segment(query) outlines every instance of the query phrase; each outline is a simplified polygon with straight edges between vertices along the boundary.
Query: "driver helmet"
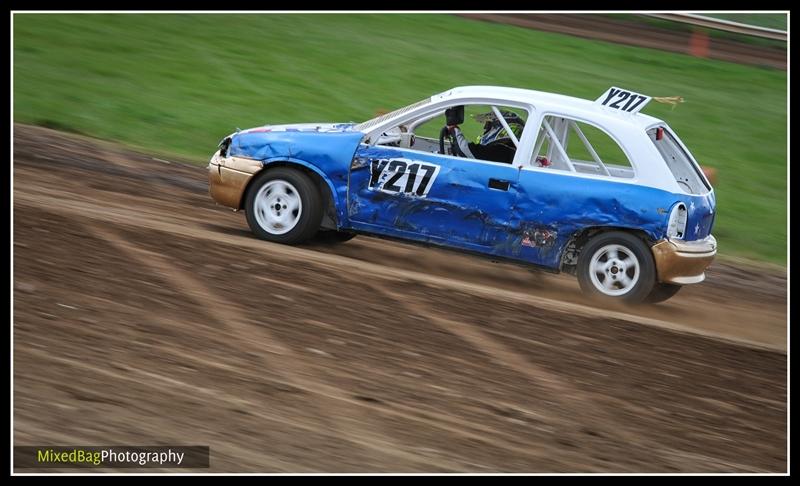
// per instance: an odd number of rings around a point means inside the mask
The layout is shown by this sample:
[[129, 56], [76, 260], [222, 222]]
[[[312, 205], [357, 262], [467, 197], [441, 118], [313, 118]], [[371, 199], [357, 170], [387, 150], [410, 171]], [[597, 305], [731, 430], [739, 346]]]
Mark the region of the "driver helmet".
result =
[[[492, 112], [477, 114], [472, 116], [475, 121], [484, 124], [484, 133], [476, 138], [476, 143], [484, 145], [499, 139], [506, 138], [510, 138], [502, 124]], [[513, 112], [509, 111], [500, 111], [509, 127], [518, 139], [521, 135], [525, 122], [520, 116]]]

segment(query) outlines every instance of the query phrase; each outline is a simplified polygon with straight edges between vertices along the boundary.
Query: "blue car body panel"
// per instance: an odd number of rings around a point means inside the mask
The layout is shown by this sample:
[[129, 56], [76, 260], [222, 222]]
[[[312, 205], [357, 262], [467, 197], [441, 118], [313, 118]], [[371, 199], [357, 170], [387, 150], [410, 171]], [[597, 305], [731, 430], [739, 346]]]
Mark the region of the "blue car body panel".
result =
[[[388, 147], [362, 145], [357, 150], [350, 176], [350, 188], [348, 198], [348, 215], [351, 227], [355, 229], [495, 254], [499, 256], [512, 256], [504, 251], [504, 243], [513, 227], [512, 218], [512, 205], [516, 197], [515, 188], [519, 171], [510, 165], [477, 163], [458, 158]], [[438, 173], [431, 183], [428, 193], [422, 197], [412, 192], [390, 193], [370, 186], [371, 170], [378, 161], [406, 160], [410, 164], [420, 163], [438, 167]], [[493, 178], [509, 184], [505, 190], [489, 188], [488, 181]], [[400, 179], [401, 186], [408, 179]]]
[[356, 148], [363, 137], [363, 133], [346, 130], [350, 125], [344, 124], [336, 131], [328, 131], [322, 132], [306, 130], [266, 131], [253, 131], [237, 133], [232, 138], [228, 153], [231, 156], [244, 157], [262, 161], [266, 164], [278, 162], [292, 162], [306, 167], [318, 173], [328, 185], [336, 205], [337, 215], [340, 226], [346, 221], [346, 206], [348, 171]]
[[556, 171], [519, 169], [507, 164], [488, 163], [393, 147], [361, 145], [363, 133], [350, 130], [352, 125], [344, 124], [327, 131], [310, 130], [260, 131], [243, 132], [233, 135], [228, 155], [260, 160], [267, 164], [280, 161], [300, 164], [318, 173], [331, 189], [340, 228], [474, 251], [497, 257], [509, 258], [555, 269], [559, 268], [563, 251], [576, 233], [591, 227], [611, 227], [643, 231], [653, 242], [664, 238], [670, 213], [675, 204], [682, 201], [688, 209], [685, 241], [703, 239], [710, 234], [714, 221], [715, 196], [713, 192], [700, 196], [680, 194], [611, 179], [582, 177]]
[[[549, 267], [559, 267], [561, 254], [572, 236], [585, 229], [597, 227], [618, 228], [643, 231], [651, 241], [656, 241], [665, 237], [670, 212], [677, 203], [683, 201], [689, 210], [686, 241], [704, 238], [710, 234], [711, 226], [708, 215], [713, 212], [713, 193], [708, 196], [695, 196], [672, 193], [659, 189], [611, 180], [577, 177], [564, 173], [528, 170], [521, 170], [518, 195], [515, 206], [520, 222], [519, 233], [534, 237], [530, 244], [511, 244], [517, 247], [519, 258]], [[700, 231], [690, 230], [688, 226], [700, 223]]]

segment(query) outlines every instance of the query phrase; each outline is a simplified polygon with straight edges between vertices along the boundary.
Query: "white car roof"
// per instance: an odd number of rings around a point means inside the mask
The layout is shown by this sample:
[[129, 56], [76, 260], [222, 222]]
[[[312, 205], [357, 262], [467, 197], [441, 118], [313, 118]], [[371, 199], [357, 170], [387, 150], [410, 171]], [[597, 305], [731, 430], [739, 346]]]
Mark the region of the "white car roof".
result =
[[465, 98], [496, 98], [530, 104], [539, 110], [548, 111], [566, 110], [571, 114], [580, 114], [589, 119], [607, 118], [625, 122], [644, 128], [657, 124], [663, 124], [663, 121], [654, 117], [640, 113], [625, 113], [621, 111], [604, 107], [594, 101], [565, 95], [526, 89], [495, 86], [461, 86], [430, 97], [431, 103], [451, 99], [455, 100]]
[[[377, 143], [386, 128], [401, 121], [423, 114], [430, 119], [431, 113], [440, 113], [446, 106], [495, 103], [500, 104], [504, 101], [513, 106], [531, 106], [537, 113], [539, 119], [550, 114], [572, 118], [600, 127], [612, 136], [626, 154], [635, 170], [635, 176], [631, 178], [614, 178], [619, 182], [643, 185], [677, 193], [683, 192], [675, 178], [654, 145], [644, 131], [655, 125], [668, 126], [663, 120], [636, 111], [626, 112], [612, 105], [604, 106], [621, 88], [612, 87], [595, 101], [565, 95], [526, 89], [495, 86], [461, 86], [443, 92], [354, 126], [352, 128], [374, 138], [373, 143]], [[648, 102], [651, 97], [625, 90], [628, 96], [634, 95]], [[533, 140], [530, 136], [525, 149], [529, 154], [533, 149]], [[603, 177], [590, 174], [579, 174], [568, 172], [573, 175], [590, 178]], [[681, 147], [689, 154], [688, 150], [681, 142]], [[692, 157], [692, 164], [698, 165]], [[530, 170], [550, 170], [531, 168]]]

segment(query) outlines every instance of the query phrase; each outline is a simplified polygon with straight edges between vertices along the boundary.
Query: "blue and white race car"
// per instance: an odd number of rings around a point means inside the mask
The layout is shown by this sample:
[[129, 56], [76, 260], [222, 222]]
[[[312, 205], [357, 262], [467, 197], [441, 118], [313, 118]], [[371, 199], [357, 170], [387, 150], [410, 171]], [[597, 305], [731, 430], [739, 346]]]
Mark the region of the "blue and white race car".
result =
[[711, 231], [716, 213], [714, 189], [689, 151], [665, 122], [639, 112], [652, 98], [622, 88], [611, 88], [595, 101], [530, 90], [487, 86], [459, 87], [364, 122], [265, 126], [237, 132], [224, 138], [209, 164], [210, 194], [217, 203], [245, 212], [248, 224], [258, 238], [293, 245], [316, 237], [339, 242], [361, 234], [441, 246], [577, 275], [581, 289], [589, 295], [632, 303], [665, 301], [684, 285], [701, 282], [717, 251]]

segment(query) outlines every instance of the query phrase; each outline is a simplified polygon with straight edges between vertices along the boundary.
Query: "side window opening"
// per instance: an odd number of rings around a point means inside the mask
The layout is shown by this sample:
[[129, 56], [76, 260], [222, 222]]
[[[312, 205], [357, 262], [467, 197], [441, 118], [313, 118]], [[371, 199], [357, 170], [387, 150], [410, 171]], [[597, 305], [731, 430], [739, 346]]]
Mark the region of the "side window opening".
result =
[[[475, 159], [494, 162], [509, 163], [513, 161], [529, 113], [525, 109], [489, 104], [464, 104], [464, 120], [459, 127]], [[441, 114], [432, 118], [422, 117], [422, 121], [410, 121], [386, 131], [377, 142], [377, 145], [394, 146], [432, 153], [440, 153], [439, 138], [440, 132], [447, 123], [445, 115]], [[452, 151], [449, 138], [444, 138], [445, 154]]]
[[549, 115], [544, 118], [537, 139], [531, 162], [532, 166], [611, 177], [630, 178], [634, 177], [634, 171], [629, 159], [617, 142], [602, 130], [590, 124], [564, 117]]
[[690, 194], [702, 194], [711, 189], [706, 183], [704, 179], [689, 156], [683, 149], [670, 131], [661, 126], [652, 128], [647, 131], [648, 136], [655, 146], [676, 180], [683, 190]]

